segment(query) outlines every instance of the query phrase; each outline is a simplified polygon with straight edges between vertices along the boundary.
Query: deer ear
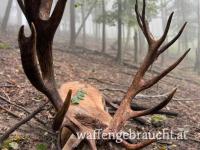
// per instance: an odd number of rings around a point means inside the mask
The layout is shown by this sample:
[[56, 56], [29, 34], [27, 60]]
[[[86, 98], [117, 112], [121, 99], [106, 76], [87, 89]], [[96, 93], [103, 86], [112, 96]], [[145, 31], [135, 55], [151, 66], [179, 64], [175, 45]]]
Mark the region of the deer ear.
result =
[[71, 98], [72, 92], [72, 90], [69, 90], [69, 91], [66, 98], [64, 103], [62, 107], [58, 112], [55, 117], [53, 122], [53, 126], [52, 126], [54, 131], [58, 131], [60, 128], [63, 122], [65, 116], [70, 105]]

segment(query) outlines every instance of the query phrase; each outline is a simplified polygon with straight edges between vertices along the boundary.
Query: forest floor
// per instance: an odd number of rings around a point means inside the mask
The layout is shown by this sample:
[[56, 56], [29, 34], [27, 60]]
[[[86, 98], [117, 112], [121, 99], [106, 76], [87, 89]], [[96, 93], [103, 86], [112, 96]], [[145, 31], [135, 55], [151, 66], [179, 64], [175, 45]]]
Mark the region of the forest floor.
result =
[[[157, 143], [145, 149], [153, 149], [158, 150], [165, 149], [166, 144], [169, 149], [186, 150], [200, 150], [200, 100], [200, 78], [192, 70], [188, 69], [189, 65], [186, 59], [178, 68], [152, 88], [142, 93], [146, 95], [158, 95], [166, 93], [170, 91], [175, 87], [179, 87], [175, 97], [176, 99], [171, 101], [165, 110], [176, 112], [179, 114], [178, 117], [168, 117], [163, 124], [162, 127], [156, 128], [152, 125], [146, 126], [134, 122], [134, 128], [141, 130], [160, 130], [164, 128], [175, 132], [188, 131], [187, 135], [188, 139], [184, 140], [167, 140], [160, 144]], [[137, 69], [137, 65], [131, 65], [125, 64], [123, 65], [117, 64], [113, 58], [95, 51], [81, 48], [77, 48], [73, 50], [67, 49], [65, 45], [58, 45], [54, 52], [54, 62], [56, 77], [56, 81], [58, 81], [58, 85], [68, 81], [79, 81], [89, 83], [100, 89], [103, 93], [105, 95], [113, 100], [119, 100], [123, 98], [124, 93], [130, 84]], [[5, 39], [5, 37], [0, 37], [1, 43], [5, 43], [8, 45], [0, 47], [0, 96], [4, 97], [11, 102], [21, 106], [32, 112], [37, 108], [45, 101], [45, 97], [34, 89], [26, 78], [21, 66], [20, 55], [15, 39]], [[30, 150], [38, 149], [47, 145], [49, 149], [54, 149], [56, 136], [50, 132], [51, 128], [51, 123], [53, 118], [54, 112], [50, 104], [45, 108], [47, 109], [37, 116], [47, 124], [44, 126], [35, 121], [34, 119], [19, 129], [10, 137], [10, 141], [19, 143], [19, 150]], [[16, 116], [9, 114], [0, 108], [0, 134], [2, 134], [22, 118], [24, 118], [27, 114], [11, 105], [9, 105], [0, 98], [0, 106], [1, 106], [13, 112]], [[145, 106], [153, 106], [161, 100], [153, 98], [155, 99], [137, 100], [134, 101], [138, 104]], [[152, 70], [147, 73], [147, 78], [153, 76], [157, 71], [161, 71], [168, 63], [162, 67], [156, 67], [158, 64], [152, 68]], [[142, 118], [149, 122], [150, 122], [151, 118], [150, 116]], [[176, 57], [172, 57], [168, 62], [176, 61]], [[127, 63], [131, 64], [130, 58], [126, 60]]]

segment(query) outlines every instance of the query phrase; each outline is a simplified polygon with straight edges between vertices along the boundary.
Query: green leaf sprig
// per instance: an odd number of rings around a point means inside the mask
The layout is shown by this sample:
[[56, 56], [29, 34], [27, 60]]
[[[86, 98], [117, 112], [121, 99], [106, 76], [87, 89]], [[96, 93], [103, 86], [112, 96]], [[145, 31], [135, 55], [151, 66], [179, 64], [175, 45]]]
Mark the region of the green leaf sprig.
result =
[[76, 95], [72, 97], [71, 102], [72, 104], [77, 105], [79, 104], [81, 100], [85, 100], [84, 99], [87, 94], [84, 90], [81, 89], [77, 91]]

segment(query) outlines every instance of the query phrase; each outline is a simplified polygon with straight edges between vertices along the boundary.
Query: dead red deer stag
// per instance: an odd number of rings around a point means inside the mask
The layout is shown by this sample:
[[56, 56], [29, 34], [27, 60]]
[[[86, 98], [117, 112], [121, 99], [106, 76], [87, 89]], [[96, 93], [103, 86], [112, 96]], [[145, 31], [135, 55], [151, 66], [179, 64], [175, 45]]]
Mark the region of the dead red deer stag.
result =
[[[24, 71], [30, 81], [35, 88], [46, 95], [56, 109], [57, 113], [53, 123], [53, 129], [59, 132], [58, 144], [60, 149], [71, 149], [88, 145], [89, 148], [95, 150], [103, 145], [107, 148], [110, 144], [115, 142], [115, 136], [112, 139], [91, 139], [87, 138], [81, 139], [76, 139], [72, 140], [72, 133], [76, 136], [81, 133], [93, 134], [96, 129], [101, 129], [101, 134], [108, 135], [112, 133], [115, 135], [123, 128], [125, 124], [129, 119], [149, 115], [155, 113], [165, 107], [172, 99], [177, 89], [173, 89], [164, 101], [150, 109], [142, 111], [133, 111], [130, 106], [135, 96], [139, 93], [153, 86], [175, 68], [179, 65], [179, 63], [183, 60], [190, 50], [186, 51], [176, 62], [158, 75], [150, 79], [145, 80], [145, 74], [158, 57], [170, 47], [181, 35], [186, 25], [186, 22], [177, 35], [167, 44], [163, 45], [169, 30], [173, 15], [173, 12], [169, 17], [165, 31], [160, 39], [155, 39], [151, 33], [149, 27], [145, 14], [146, 5], [146, 1], [143, 0], [143, 9], [141, 15], [138, 10], [138, 2], [136, 1], [135, 9], [138, 23], [145, 36], [149, 46], [147, 54], [133, 79], [133, 80], [118, 109], [113, 117], [109, 113], [105, 111], [101, 93], [95, 88], [85, 83], [75, 82], [64, 83], [61, 87], [59, 91], [57, 90], [54, 75], [53, 65], [52, 46], [54, 35], [62, 17], [65, 8], [66, 0], [58, 0], [55, 8], [51, 16], [50, 15], [53, 0], [23, 0], [17, 0], [22, 10], [28, 21], [32, 33], [30, 37], [25, 37], [24, 32], [24, 27], [22, 26], [19, 33], [19, 47], [20, 45], [22, 63]], [[118, 146], [133, 150], [145, 147], [156, 141], [154, 140], [149, 140], [136, 144], [132, 144], [127, 141], [122, 139], [122, 141]], [[81, 101], [77, 102], [77, 93], [81, 94]], [[37, 62], [37, 61], [39, 61], [39, 68]]]

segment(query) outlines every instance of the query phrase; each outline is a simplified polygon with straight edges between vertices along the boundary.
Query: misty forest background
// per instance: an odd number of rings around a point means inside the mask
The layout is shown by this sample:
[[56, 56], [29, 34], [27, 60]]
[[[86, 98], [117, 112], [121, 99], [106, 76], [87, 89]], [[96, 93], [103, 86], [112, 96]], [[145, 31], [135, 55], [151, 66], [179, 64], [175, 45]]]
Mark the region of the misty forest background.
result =
[[[136, 20], [134, 8], [135, 0], [113, 0], [109, 1], [105, 0], [72, 0], [67, 3], [67, 7], [62, 21], [56, 35], [56, 42], [64, 44], [68, 47], [74, 48], [75, 47], [83, 47], [89, 49], [93, 49], [98, 51], [115, 57], [118, 62], [121, 63], [126, 62], [126, 58], [130, 60], [135, 64], [138, 64], [142, 59], [147, 49], [146, 41], [140, 29], [139, 28]], [[187, 21], [188, 23], [187, 27], [183, 34], [176, 44], [158, 60], [159, 65], [163, 65], [169, 58], [177, 55], [189, 48], [193, 48], [190, 54], [189, 59], [191, 63], [187, 66], [189, 70], [195, 71], [200, 75], [200, 13], [199, 11], [200, 7], [199, 0], [150, 0], [148, 3], [148, 19], [150, 22], [150, 28], [157, 38], [163, 33], [168, 17], [173, 10], [175, 13], [173, 22], [168, 39], [174, 36], [185, 22]], [[25, 19], [16, 1], [14, 0], [1, 0], [0, 11], [1, 9], [0, 18], [0, 25], [1, 30], [0, 34], [6, 35], [5, 34], [14, 36], [18, 31], [19, 27], [23, 24], [27, 24]]]
[[[68, 0], [64, 15], [55, 36], [53, 48], [55, 74], [57, 85], [61, 84], [68, 81], [78, 81], [91, 84], [99, 89], [104, 97], [112, 102], [120, 102], [133, 78], [148, 49], [148, 44], [137, 22], [135, 12], [135, 4], [136, 0]], [[139, 118], [139, 122], [133, 120], [131, 126], [135, 129], [142, 131], [148, 130], [153, 131], [165, 128], [176, 132], [183, 131], [189, 131], [188, 140], [167, 141], [163, 144], [159, 143], [152, 145], [158, 150], [162, 149], [164, 144], [165, 149], [188, 149], [195, 150], [200, 149], [200, 93], [198, 92], [200, 88], [200, 0], [146, 0], [147, 4], [147, 8], [146, 13], [150, 28], [153, 34], [158, 38], [163, 35], [169, 15], [174, 11], [172, 23], [165, 44], [175, 37], [185, 22], [188, 23], [183, 33], [176, 43], [172, 46], [162, 55], [156, 61], [146, 74], [145, 79], [157, 75], [178, 59], [185, 51], [191, 48], [189, 54], [177, 68], [158, 83], [151, 88], [141, 93], [145, 97], [134, 100], [135, 107], [141, 106], [142, 110], [152, 107], [166, 96], [166, 92], [171, 91], [174, 87], [178, 87], [176, 95], [166, 108], [164, 112], [171, 112], [165, 117], [151, 116]], [[0, 134], [2, 134], [11, 127], [28, 114], [27, 110], [32, 113], [46, 98], [34, 88], [27, 79], [22, 68], [19, 47], [17, 42], [19, 29], [22, 25], [26, 26], [26, 35], [30, 35], [30, 30], [23, 14], [17, 3], [17, 0], [0, 0], [0, 106], [0, 113], [5, 112], [0, 118]], [[49, 132], [45, 135], [47, 129], [52, 130], [51, 124], [55, 114], [51, 105], [46, 110], [37, 116], [45, 122], [45, 127], [32, 119], [29, 124], [25, 125], [18, 130], [7, 141], [16, 142], [15, 137], [23, 137], [17, 141], [21, 150], [34, 149], [38, 144], [43, 143], [50, 149], [56, 145], [55, 135]], [[116, 111], [112, 105], [107, 104], [108, 110], [112, 115]], [[162, 120], [158, 128], [154, 121], [157, 117]], [[138, 0], [140, 13], [142, 9], [142, 0]], [[14, 107], [17, 105], [24, 108], [23, 110]], [[53, 7], [57, 1], [55, 0]]]

